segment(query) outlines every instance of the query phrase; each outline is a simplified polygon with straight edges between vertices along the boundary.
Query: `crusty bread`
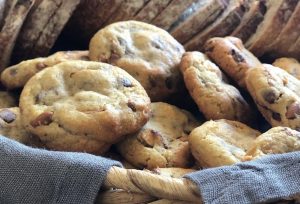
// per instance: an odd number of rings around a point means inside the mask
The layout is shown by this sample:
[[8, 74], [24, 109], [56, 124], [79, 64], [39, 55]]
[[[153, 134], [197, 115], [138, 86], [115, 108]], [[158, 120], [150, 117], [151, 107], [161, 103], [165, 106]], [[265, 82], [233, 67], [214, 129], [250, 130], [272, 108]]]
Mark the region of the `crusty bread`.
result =
[[298, 0], [288, 0], [290, 1], [282, 0], [276, 0], [278, 1], [270, 0], [266, 0], [266, 4], [267, 10], [264, 19], [257, 28], [256, 32], [254, 33], [246, 43], [245, 46], [257, 56], [262, 56], [268, 49], [268, 45], [269, 47], [276, 38], [277, 38], [281, 31], [288, 21], [291, 15], [297, 4]]
[[179, 14], [186, 10], [192, 3], [198, 1], [196, 0], [174, 0], [157, 16], [151, 23], [157, 26], [166, 30], [168, 30], [173, 23], [178, 19]]
[[146, 2], [150, 1], [148, 0], [135, 0], [133, 1], [122, 1], [121, 5], [119, 5], [118, 9], [115, 11], [105, 23], [105, 25], [108, 25], [115, 22], [120, 21], [130, 20], [134, 19], [135, 14], [144, 6], [145, 6]]
[[242, 6], [244, 2], [242, 2], [238, 0], [232, 0], [228, 6], [222, 14], [218, 17], [216, 21], [206, 28], [201, 32], [192, 38], [184, 44], [186, 50], [198, 50], [203, 51], [203, 46], [204, 44], [209, 38], [218, 36], [222, 37], [230, 34], [239, 23], [244, 12], [243, 10], [244, 10]]
[[142, 21], [148, 23], [150, 23], [155, 17], [161, 13], [161, 11], [165, 9], [169, 4], [172, 0], [161, 0], [157, 1], [153, 0], [152, 1], [150, 0], [150, 2], [145, 5], [136, 15], [134, 18], [134, 19], [138, 21]]
[[255, 1], [251, 3], [249, 11], [246, 13], [242, 19], [241, 23], [238, 26], [231, 34], [231, 35], [239, 38], [243, 41], [241, 42], [246, 42], [249, 38], [255, 31], [258, 25], [263, 19], [263, 17], [265, 13], [265, 5], [260, 1]]
[[36, 1], [33, 9], [29, 14], [26, 19], [19, 35], [17, 39], [16, 47], [14, 51], [14, 57], [16, 61], [20, 61], [24, 59], [33, 58], [39, 56], [46, 56], [54, 44], [60, 33], [69, 19], [71, 15], [81, 0], [40, 0]]
[[271, 52], [273, 56], [285, 56], [289, 55], [289, 48], [294, 49], [291, 47], [293, 47], [299, 36], [300, 30], [300, 3], [299, 1], [292, 15], [287, 23], [284, 27], [280, 34], [274, 42], [269, 46], [270, 48], [267, 52]]
[[179, 42], [184, 43], [215, 20], [225, 8], [227, 6], [226, 5], [223, 1], [219, 0], [204, 0], [202, 6], [198, 9], [182, 23], [172, 30], [171, 33]]
[[0, 60], [0, 73], [9, 63], [11, 58], [11, 54], [13, 49], [15, 45], [16, 39], [20, 32], [21, 26], [22, 26], [25, 19], [32, 6], [34, 1], [19, 1], [13, 5], [9, 12], [5, 18], [5, 22], [2, 29], [1, 28], [0, 37], [0, 51], [1, 55]]

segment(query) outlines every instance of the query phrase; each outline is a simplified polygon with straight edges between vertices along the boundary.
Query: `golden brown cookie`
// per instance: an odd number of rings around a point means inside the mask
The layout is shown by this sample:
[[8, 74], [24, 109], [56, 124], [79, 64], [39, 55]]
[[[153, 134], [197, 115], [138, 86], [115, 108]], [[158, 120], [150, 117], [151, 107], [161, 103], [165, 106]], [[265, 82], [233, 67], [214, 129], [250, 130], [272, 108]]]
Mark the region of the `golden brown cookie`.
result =
[[43, 146], [40, 140], [35, 136], [26, 131], [22, 124], [21, 119], [20, 112], [18, 107], [15, 107], [11, 108], [4, 108], [0, 109], [0, 134], [11, 139], [13, 139], [17, 141], [26, 145], [38, 147], [42, 147]]
[[279, 154], [291, 152], [296, 151], [300, 151], [300, 132], [291, 129], [287, 127], [276, 127], [272, 128], [255, 139], [253, 146], [249, 149], [245, 157], [245, 159], [249, 160], [258, 158], [265, 155], [272, 154]]
[[30, 78], [37, 73], [42, 70], [48, 67], [50, 67], [62, 62], [70, 60], [88, 60], [88, 51], [61, 51], [53, 54], [45, 58], [37, 58], [29, 60], [23, 61], [20, 63], [16, 65], [9, 67], [2, 72], [1, 77], [1, 82], [6, 88], [10, 89], [14, 89], [23, 87]]
[[148, 120], [150, 113], [150, 100], [142, 86], [132, 77], [122, 69], [106, 64], [97, 62], [77, 61], [67, 61], [43, 70], [32, 77], [25, 86], [21, 94], [20, 101], [20, 107], [22, 120], [25, 128], [30, 132], [38, 136], [47, 147], [58, 150], [77, 151], [84, 151], [92, 153], [103, 153], [109, 148], [112, 143], [116, 143], [125, 135], [138, 131]]
[[233, 86], [227, 83], [227, 81], [225, 77], [218, 67], [213, 63], [203, 54], [199, 52], [188, 52], [183, 55], [180, 68], [183, 74], [185, 83], [188, 90], [190, 94], [198, 106], [200, 110], [204, 115], [208, 119], [225, 119], [241, 121], [249, 124], [253, 122], [253, 111], [237, 89]]
[[262, 114], [266, 119], [273, 127], [280, 126], [284, 126], [289, 127], [293, 129], [300, 130], [300, 81], [285, 71], [277, 67], [270, 65], [264, 64], [264, 67], [255, 68], [251, 69], [247, 72], [246, 81], [247, 88], [249, 92], [254, 100], [258, 108]]
[[151, 171], [151, 172], [155, 174], [160, 175], [167, 177], [176, 178], [180, 178], [184, 176], [186, 174], [191, 173], [197, 170], [193, 169], [181, 168], [172, 167], [174, 168], [170, 167], [172, 168], [156, 168]]
[[17, 101], [16, 97], [12, 94], [8, 92], [2, 91], [0, 91], [0, 109], [2, 108], [6, 108], [13, 107], [17, 106]]
[[157, 102], [151, 104], [152, 115], [147, 124], [137, 133], [129, 136], [121, 142], [117, 144], [117, 148], [120, 153], [125, 159], [138, 168], [143, 168], [152, 169], [158, 167], [187, 167], [192, 163], [187, 137], [191, 130], [199, 124], [193, 116], [188, 112], [166, 103]]
[[245, 80], [246, 72], [250, 69], [254, 67], [258, 67], [263, 66], [258, 59], [244, 47], [242, 41], [237, 38], [228, 36], [224, 38], [216, 37], [209, 39], [206, 43], [204, 48], [205, 50], [205, 54], [209, 56], [222, 70], [237, 82], [240, 87], [246, 88]]
[[296, 78], [300, 80], [300, 64], [297, 59], [291, 58], [279, 58], [275, 60], [272, 65], [280, 68], [286, 71], [290, 74], [294, 76]]
[[230, 165], [238, 162], [243, 161], [244, 157], [246, 153], [253, 144], [257, 136], [261, 133], [237, 121], [221, 120], [216, 121], [210, 121], [206, 122], [201, 126], [196, 128], [190, 133], [189, 138], [189, 142], [192, 153], [195, 158], [199, 163], [203, 167], [214, 167], [226, 165]]
[[126, 71], [139, 81], [146, 90], [152, 101], [159, 101], [167, 98], [171, 95], [179, 91], [183, 84], [179, 69], [180, 60], [184, 51], [183, 47], [169, 34], [165, 31], [152, 25], [135, 21], [124, 21], [109, 25], [95, 34], [90, 43], [89, 52], [90, 59], [94, 61], [108, 62], [121, 68]]

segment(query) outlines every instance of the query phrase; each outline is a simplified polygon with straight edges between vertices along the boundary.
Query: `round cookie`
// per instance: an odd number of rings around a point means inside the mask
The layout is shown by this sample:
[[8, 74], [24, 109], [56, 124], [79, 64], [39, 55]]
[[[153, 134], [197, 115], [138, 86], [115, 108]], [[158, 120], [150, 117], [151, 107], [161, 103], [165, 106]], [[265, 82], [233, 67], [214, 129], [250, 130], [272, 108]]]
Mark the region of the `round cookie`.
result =
[[134, 21], [124, 21], [112, 24], [98, 31], [90, 41], [89, 54], [91, 60], [105, 62], [115, 65], [125, 70], [140, 82], [147, 92], [151, 99], [151, 101], [160, 101], [177, 92], [178, 92], [183, 85], [179, 69], [179, 65], [184, 49], [170, 34], [163, 30], [150, 24]]
[[300, 130], [300, 81], [285, 71], [277, 67], [270, 65], [264, 64], [264, 67], [255, 68], [251, 69], [247, 72], [246, 81], [247, 88], [249, 92], [254, 100], [258, 108], [262, 114], [266, 119], [273, 127], [280, 126], [284, 126], [289, 127], [293, 129]]
[[117, 144], [117, 148], [121, 155], [130, 163], [139, 168], [143, 168], [152, 169], [158, 167], [188, 167], [191, 163], [191, 156], [187, 140], [187, 136], [193, 128], [197, 127], [199, 123], [196, 120], [189, 112], [180, 109], [172, 105], [166, 103], [158, 102], [151, 104], [152, 115], [150, 119], [144, 127], [137, 133], [129, 136], [121, 142]]
[[44, 58], [37, 58], [29, 60], [23, 61], [20, 63], [16, 65], [7, 68], [2, 72], [1, 77], [1, 82], [6, 88], [10, 89], [14, 89], [23, 87], [30, 78], [37, 73], [45, 68], [53, 66], [61, 62], [67, 61], [70, 60], [88, 60], [88, 51], [61, 51], [53, 54], [48, 57]]
[[43, 143], [50, 148], [58, 150], [77, 151], [83, 151], [93, 153], [103, 153], [109, 148], [112, 143], [116, 143], [125, 135], [138, 131], [147, 121], [150, 116], [150, 100], [142, 86], [132, 77], [122, 69], [106, 64], [97, 62], [77, 61], [67, 61], [41, 71], [31, 78], [25, 86], [21, 94], [20, 101], [20, 107], [22, 120], [25, 127], [28, 131], [40, 137]]
[[208, 40], [205, 45], [204, 49], [206, 54], [225, 72], [232, 78], [237, 82], [240, 87], [246, 88], [245, 81], [246, 72], [250, 69], [256, 67], [262, 66], [259, 60], [250, 52], [244, 47], [242, 41], [235, 37], [228, 36], [224, 38], [219, 37], [215, 37]]
[[254, 120], [254, 112], [238, 90], [234, 86], [230, 85], [224, 75], [217, 66], [208, 59], [205, 55], [200, 52], [186, 52], [182, 59], [180, 67], [183, 74], [186, 86], [190, 94], [198, 106], [200, 110], [208, 120], [211, 119], [215, 120], [218, 119], [222, 119], [235, 120], [249, 124], [252, 124]]
[[275, 127], [273, 128], [272, 128], [255, 139], [253, 146], [249, 149], [245, 158], [249, 160], [255, 159], [264, 155], [271, 154], [279, 154], [291, 152], [296, 151], [300, 151], [300, 132], [294, 130], [287, 127]]
[[216, 167], [226, 165], [231, 165], [238, 162], [243, 161], [245, 155], [247, 151], [252, 145], [257, 137], [261, 133], [239, 122], [235, 121], [223, 120], [212, 121], [208, 121], [203, 124], [192, 131], [189, 136], [189, 142], [192, 154], [202, 167]]
[[35, 136], [31, 134], [26, 131], [22, 124], [20, 115], [20, 111], [18, 107], [14, 107], [12, 108], [6, 108], [0, 109], [0, 134], [11, 139], [13, 139], [17, 141], [26, 145], [38, 147], [42, 147], [43, 146], [40, 140]]
[[286, 71], [290, 74], [294, 76], [296, 78], [300, 80], [300, 65], [299, 61], [293, 58], [279, 58], [275, 60], [272, 65], [280, 68]]
[[13, 95], [9, 93], [4, 91], [0, 91], [0, 108], [7, 108], [17, 106], [17, 99]]

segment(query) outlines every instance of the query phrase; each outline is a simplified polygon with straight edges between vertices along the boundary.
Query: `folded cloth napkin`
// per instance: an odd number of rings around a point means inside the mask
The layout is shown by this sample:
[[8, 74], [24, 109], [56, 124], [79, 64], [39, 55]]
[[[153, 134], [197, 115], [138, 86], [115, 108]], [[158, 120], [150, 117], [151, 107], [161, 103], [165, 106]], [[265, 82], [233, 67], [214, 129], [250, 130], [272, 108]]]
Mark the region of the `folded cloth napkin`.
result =
[[[122, 166], [119, 162], [97, 156], [84, 153], [62, 152], [31, 148], [4, 137], [0, 136], [0, 203], [11, 204], [28, 203], [32, 204], [37, 203], [85, 203], [83, 204], [93, 203], [110, 167], [114, 165], [117, 166]], [[185, 177], [192, 180], [198, 185], [202, 198], [205, 203], [256, 203], [270, 201], [285, 198], [300, 193], [300, 152], [295, 152], [286, 154], [267, 156], [256, 161], [241, 163], [235, 165], [203, 170], [188, 174]]]

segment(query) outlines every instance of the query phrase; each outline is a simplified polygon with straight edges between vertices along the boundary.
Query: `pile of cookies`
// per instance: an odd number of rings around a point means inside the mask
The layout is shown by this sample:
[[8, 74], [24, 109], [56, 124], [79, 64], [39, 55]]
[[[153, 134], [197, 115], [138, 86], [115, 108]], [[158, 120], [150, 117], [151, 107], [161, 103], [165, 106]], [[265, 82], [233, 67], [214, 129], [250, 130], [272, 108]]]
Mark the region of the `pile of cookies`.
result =
[[[300, 81], [298, 81], [300, 65], [296, 59], [284, 58], [276, 60], [273, 65], [264, 64], [245, 48], [241, 40], [235, 37], [214, 37], [205, 42], [203, 54], [198, 51], [186, 52], [183, 46], [166, 31], [155, 26], [137, 21], [122, 21], [107, 26], [97, 32], [90, 41], [89, 51], [61, 51], [47, 57], [27, 60], [6, 68], [1, 75], [1, 82], [9, 92], [20, 93], [20, 97], [10, 95], [4, 91], [0, 110], [1, 134], [31, 146], [63, 151], [79, 151], [108, 156], [121, 161], [129, 168], [148, 169], [163, 172], [155, 168], [175, 168], [175, 172], [190, 172], [196, 169], [228, 165], [258, 158], [264, 155], [300, 151]], [[187, 94], [192, 98], [199, 110], [195, 111], [184, 104], [189, 110], [180, 109], [177, 105], [187, 103]], [[260, 123], [266, 124], [262, 119], [262, 115], [268, 123], [267, 132]], [[177, 103], [169, 103], [175, 98]]]

